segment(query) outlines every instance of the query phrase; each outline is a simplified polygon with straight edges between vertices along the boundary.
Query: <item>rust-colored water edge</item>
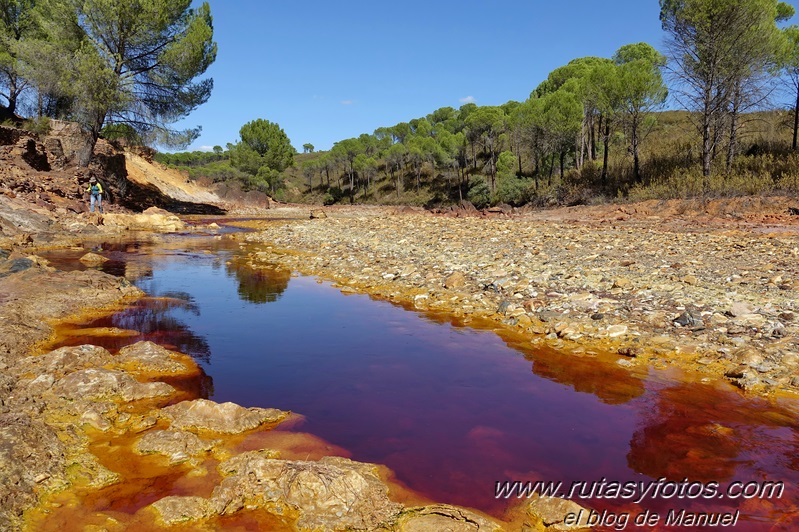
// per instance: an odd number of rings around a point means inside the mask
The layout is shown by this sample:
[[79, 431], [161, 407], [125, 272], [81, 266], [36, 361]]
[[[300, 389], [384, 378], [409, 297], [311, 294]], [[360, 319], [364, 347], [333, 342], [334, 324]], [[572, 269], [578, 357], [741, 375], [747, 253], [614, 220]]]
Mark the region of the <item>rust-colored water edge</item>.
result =
[[[147, 505], [169, 494], [208, 496], [220, 480], [217, 464], [238, 454], [271, 448], [288, 460], [338, 456], [384, 465], [383, 477], [397, 480], [391, 496], [411, 504], [434, 501], [474, 508], [500, 519], [510, 520], [537, 482], [586, 507], [632, 520], [646, 512], [659, 515], [661, 529], [668, 515], [736, 515], [737, 530], [763, 530], [799, 526], [797, 445], [799, 404], [791, 398], [749, 398], [728, 384], [702, 375], [648, 365], [626, 367], [600, 344], [564, 352], [533, 344], [528, 336], [505, 329], [490, 331], [493, 322], [454, 316], [446, 312], [415, 312], [359, 294], [347, 294], [314, 278], [294, 277], [278, 266], [253, 269], [230, 247], [207, 253], [189, 245], [149, 256], [149, 273], [136, 281], [150, 296], [117, 313], [59, 328], [59, 345], [97, 344], [114, 351], [146, 339], [191, 356], [203, 371], [194, 378], [169, 380], [185, 398], [199, 397], [251, 407], [277, 408], [302, 414], [287, 424], [229, 439], [198, 463], [170, 465], [164, 457], [136, 456], [130, 450], [141, 434], [96, 434], [90, 449], [105, 467], [124, 476], [125, 482], [98, 490], [88, 487], [52, 496], [30, 521], [43, 529], [66, 522], [109, 523], [111, 519], [144, 529], [154, 524]], [[258, 526], [280, 531], [281, 521], [259, 523], [273, 513], [254, 511], [237, 514], [238, 521], [209, 521], [210, 529]], [[682, 483], [683, 495], [653, 490]], [[784, 487], [780, 490], [754, 492], [765, 486]], [[613, 491], [616, 483], [633, 491]]]

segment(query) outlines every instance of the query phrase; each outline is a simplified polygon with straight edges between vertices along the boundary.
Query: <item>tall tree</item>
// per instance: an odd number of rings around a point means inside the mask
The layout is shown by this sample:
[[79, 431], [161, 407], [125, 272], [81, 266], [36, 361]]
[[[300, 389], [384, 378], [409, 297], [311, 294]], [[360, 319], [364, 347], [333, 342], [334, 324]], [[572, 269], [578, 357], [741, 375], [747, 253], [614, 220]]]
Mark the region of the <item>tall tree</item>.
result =
[[88, 127], [95, 142], [103, 126], [108, 123], [123, 123], [131, 125], [146, 139], [153, 143], [167, 145], [184, 145], [197, 137], [200, 128], [178, 131], [170, 128], [171, 124], [184, 117], [209, 98], [213, 85], [212, 79], [194, 80], [205, 72], [215, 59], [217, 47], [213, 40], [212, 20], [208, 2], [192, 9], [190, 0], [41, 0], [47, 30], [51, 39], [63, 47], [62, 54], [73, 62], [69, 65], [70, 79], [62, 80], [61, 91], [75, 98], [80, 111], [79, 118]]
[[634, 180], [641, 182], [640, 165], [640, 143], [649, 131], [641, 131], [650, 112], [666, 103], [668, 93], [661, 72], [666, 63], [666, 58], [646, 42], [622, 46], [612, 58], [618, 67], [618, 84], [622, 115], [630, 140], [630, 148], [634, 161]]
[[794, 96], [794, 114], [792, 144], [792, 149], [797, 151], [797, 137], [799, 134], [799, 26], [793, 25], [784, 29], [785, 45], [781, 58], [781, 65], [786, 75]]
[[23, 77], [20, 53], [20, 46], [23, 40], [31, 37], [37, 27], [33, 13], [34, 0], [0, 0], [0, 95], [7, 100], [6, 111], [9, 115], [15, 114], [18, 98], [27, 86], [27, 80]]
[[[763, 61], [775, 43], [772, 34], [776, 31], [775, 22], [787, 13], [786, 5], [775, 0], [660, 0], [660, 21], [668, 36], [667, 45], [672, 74], [677, 84], [677, 98], [683, 106], [699, 114], [697, 126], [702, 139], [702, 171], [705, 176], [710, 176], [712, 160], [720, 134], [713, 129], [724, 123], [725, 116], [736, 117], [741, 107], [745, 82], [764, 70]], [[733, 122], [730, 143], [734, 147], [736, 126]]]
[[350, 138], [334, 143], [331, 153], [345, 162], [350, 182], [350, 202], [354, 204], [355, 184], [354, 178], [355, 172], [354, 161], [358, 155], [365, 152], [365, 148], [362, 142], [357, 138]]
[[491, 188], [492, 192], [496, 189], [496, 159], [498, 148], [498, 142], [500, 135], [504, 130], [505, 122], [505, 115], [502, 108], [493, 106], [483, 106], [477, 108], [466, 118], [467, 136], [471, 139], [477, 139], [482, 140], [489, 156], [487, 167], [490, 178]]
[[295, 152], [288, 137], [279, 125], [263, 119], [259, 119], [246, 123], [240, 130], [240, 141], [233, 145], [228, 145], [230, 156], [231, 164], [238, 169], [256, 176], [261, 168], [266, 168], [279, 173], [292, 166]]

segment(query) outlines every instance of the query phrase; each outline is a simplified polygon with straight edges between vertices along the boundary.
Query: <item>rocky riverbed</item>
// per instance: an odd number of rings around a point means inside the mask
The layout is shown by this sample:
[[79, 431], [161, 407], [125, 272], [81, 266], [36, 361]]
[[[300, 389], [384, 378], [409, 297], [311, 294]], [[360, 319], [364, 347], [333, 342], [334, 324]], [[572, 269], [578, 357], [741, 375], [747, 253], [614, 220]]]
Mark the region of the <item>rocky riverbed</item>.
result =
[[[503, 523], [466, 509], [431, 503], [395, 484], [386, 468], [320, 453], [298, 456], [289, 449], [240, 450], [240, 440], [290, 420], [292, 414], [272, 409], [251, 409], [199, 399], [171, 384], [202, 375], [192, 358], [148, 342], [137, 343], [114, 354], [94, 345], [38, 350], [56, 322], [143, 296], [127, 279], [95, 271], [63, 272], [50, 267], [36, 252], [44, 247], [73, 245], [90, 235], [118, 236], [128, 230], [161, 231], [185, 230], [182, 221], [159, 211], [149, 217], [67, 215], [54, 223], [35, 214], [24, 216], [7, 201], [5, 236], [0, 245], [0, 530], [55, 529], [76, 522], [108, 529], [171, 527], [205, 529], [268, 523], [273, 530], [540, 530], [560, 526], [566, 513], [580, 511], [571, 501], [531, 500], [515, 508]], [[425, 312], [445, 313], [462, 323], [497, 327], [536, 345], [545, 344], [562, 350], [565, 356], [609, 356], [628, 370], [674, 366], [705, 379], [728, 379], [751, 395], [796, 394], [799, 389], [799, 367], [795, 291], [799, 289], [797, 228], [794, 219], [754, 208], [740, 215], [736, 206], [695, 214], [685, 206], [653, 205], [522, 213], [459, 211], [435, 215], [412, 209], [370, 208], [313, 209], [286, 206], [245, 224], [258, 232], [233, 234], [251, 268], [274, 268], [276, 264], [335, 281], [343, 292], [363, 292]], [[134, 492], [149, 482], [142, 470], [181, 479], [179, 494], [165, 492], [133, 514], [110, 511], [80, 513], [81, 500], [108, 488]], [[87, 253], [85, 261], [104, 259]], [[777, 213], [786, 205], [767, 206]]]
[[[543, 529], [546, 523], [559, 522], [560, 501], [530, 501], [501, 522], [464, 508], [432, 503], [396, 484], [387, 468], [307, 449], [330, 447], [319, 443], [303, 443], [301, 458], [290, 446], [242, 451], [242, 438], [252, 437], [292, 418], [291, 413], [269, 408], [249, 408], [202, 399], [178, 384], [203, 378], [202, 369], [189, 357], [149, 342], [137, 342], [114, 353], [94, 345], [46, 349], [58, 322], [86, 319], [109, 312], [145, 295], [126, 279], [94, 270], [65, 272], [52, 267], [40, 255], [50, 246], [79, 248], [87, 235], [121, 238], [127, 230], [174, 231], [161, 212], [140, 217], [122, 215], [77, 219], [80, 229], [71, 233], [60, 220], [57, 230], [43, 220], [43, 232], [21, 233], [6, 239], [0, 255], [0, 517], [0, 530], [57, 530], [76, 526], [113, 530], [136, 529], [171, 529], [214, 530], [256, 525], [269, 530], [373, 530], [396, 531]], [[135, 512], [94, 509], [88, 501], [132, 493], [153, 500]], [[86, 251], [81, 261], [89, 266], [103, 264], [102, 250]], [[158, 490], [159, 478], [168, 478], [182, 488]], [[129, 336], [132, 331], [108, 329], [97, 334]], [[146, 231], [137, 237], [158, 240]]]
[[343, 291], [364, 292], [424, 310], [447, 311], [466, 322], [485, 317], [502, 327], [527, 335], [533, 344], [542, 343], [580, 355], [604, 352], [617, 353], [619, 366], [675, 366], [699, 373], [704, 378], [726, 378], [750, 394], [799, 393], [799, 346], [796, 292], [799, 288], [799, 246], [794, 219], [750, 209], [749, 218], [737, 213], [740, 204], [692, 216], [684, 202], [679, 209], [668, 203], [633, 207], [555, 211], [544, 217], [540, 212], [508, 216], [501, 212], [462, 217], [438, 216], [409, 210], [362, 209], [321, 211], [305, 221], [250, 223], [261, 231], [243, 236], [251, 265], [278, 263], [297, 271], [337, 281]]

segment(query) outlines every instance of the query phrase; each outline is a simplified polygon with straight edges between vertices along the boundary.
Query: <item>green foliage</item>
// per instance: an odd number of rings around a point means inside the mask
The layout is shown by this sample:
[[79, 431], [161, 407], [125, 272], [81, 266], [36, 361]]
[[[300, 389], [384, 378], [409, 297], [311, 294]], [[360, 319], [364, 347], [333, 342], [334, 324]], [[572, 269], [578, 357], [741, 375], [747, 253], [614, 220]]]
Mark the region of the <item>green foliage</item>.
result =
[[109, 141], [122, 140], [126, 141], [130, 144], [134, 145], [138, 145], [142, 144], [142, 139], [136, 129], [129, 125], [130, 124], [110, 124], [102, 128], [100, 133], [101, 137]]
[[296, 153], [284, 131], [276, 124], [264, 119], [259, 119], [246, 123], [240, 130], [241, 140], [234, 145], [228, 145], [231, 163], [236, 168], [253, 175], [257, 175], [262, 167], [280, 173], [292, 165]]
[[467, 196], [467, 198], [476, 208], [481, 209], [488, 207], [491, 203], [491, 190], [489, 185], [485, 178], [481, 176], [479, 176], [471, 180]]
[[32, 37], [39, 30], [33, 13], [35, 4], [34, 0], [0, 0], [0, 95], [6, 99], [9, 112], [15, 113], [17, 100], [25, 89], [27, 85], [24, 70], [23, 50], [24, 42]]
[[51, 123], [49, 117], [42, 117], [40, 118], [35, 118], [28, 120], [24, 123], [24, 128], [40, 136], [44, 136], [50, 133], [51, 127]]
[[[190, 9], [191, 0], [149, 0], [145, 2], [129, 0], [41, 0], [37, 6], [43, 31], [40, 48], [46, 53], [29, 55], [33, 79], [42, 85], [41, 89], [54, 91], [72, 100], [72, 116], [87, 126], [96, 140], [106, 122], [125, 123], [134, 128], [146, 142], [169, 146], [186, 144], [196, 138], [200, 130], [175, 131], [168, 126], [182, 118], [208, 99], [213, 85], [212, 79], [194, 80], [204, 73], [216, 57], [210, 9], [207, 2]], [[56, 80], [47, 73], [48, 69], [56, 73]]]
[[323, 198], [323, 205], [330, 205], [338, 203], [345, 197], [344, 191], [337, 187], [331, 187], [328, 191]]

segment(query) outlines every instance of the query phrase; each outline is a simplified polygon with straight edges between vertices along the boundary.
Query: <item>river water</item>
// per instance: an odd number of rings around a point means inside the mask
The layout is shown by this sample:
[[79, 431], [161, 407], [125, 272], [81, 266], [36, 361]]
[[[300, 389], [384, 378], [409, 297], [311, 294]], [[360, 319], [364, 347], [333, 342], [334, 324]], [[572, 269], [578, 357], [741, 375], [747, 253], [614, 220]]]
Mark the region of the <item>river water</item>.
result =
[[[572, 498], [583, 505], [606, 510], [633, 518], [647, 510], [665, 515], [670, 511], [738, 512], [737, 530], [798, 529], [799, 409], [796, 401], [747, 398], [727, 384], [654, 369], [632, 372], [617, 365], [617, 357], [566, 354], [534, 347], [529, 341], [463, 326], [446, 316], [420, 313], [362, 295], [345, 295], [328, 283], [275, 268], [254, 272], [244, 265], [236, 245], [217, 237], [173, 236], [157, 244], [105, 244], [103, 254], [113, 259], [102, 267], [112, 273], [129, 275], [150, 297], [114, 315], [78, 325], [77, 329], [110, 326], [141, 331], [140, 336], [94, 338], [74, 332], [60, 344], [96, 343], [114, 349], [146, 338], [194, 356], [208, 376], [193, 393], [217, 401], [290, 410], [303, 417], [279, 431], [310, 433], [355, 460], [385, 464], [401, 483], [431, 500], [472, 507], [500, 518], [519, 498], [496, 497], [497, 481], [561, 482], [561, 496], [576, 482], [586, 483], [572, 492]], [[700, 482], [681, 495], [664, 491], [639, 503], [608, 490], [614, 482], [658, 482], [662, 486], [674, 481]], [[77, 267], [78, 251], [48, 254], [56, 266]], [[750, 496], [767, 482], [783, 483], [778, 497]], [[724, 492], [734, 481], [746, 485], [747, 498]], [[718, 482], [718, 493], [695, 494]]]

